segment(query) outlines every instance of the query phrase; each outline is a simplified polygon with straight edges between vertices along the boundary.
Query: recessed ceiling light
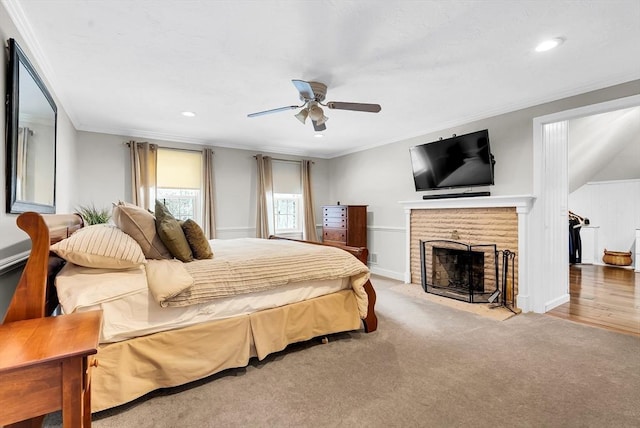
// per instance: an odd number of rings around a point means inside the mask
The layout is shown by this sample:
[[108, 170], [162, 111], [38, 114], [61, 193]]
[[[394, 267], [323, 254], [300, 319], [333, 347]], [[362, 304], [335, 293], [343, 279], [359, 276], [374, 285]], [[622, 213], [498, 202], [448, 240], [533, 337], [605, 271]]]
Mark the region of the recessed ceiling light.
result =
[[189, 111], [185, 111], [181, 112], [182, 115], [186, 117], [194, 117], [197, 115], [193, 112]]
[[324, 135], [320, 133], [318, 133], [314, 134], [314, 137], [317, 138], [323, 138], [324, 136]]
[[542, 42], [536, 46], [535, 50], [538, 52], [542, 52], [550, 50], [558, 46], [564, 42], [564, 38], [552, 38], [554, 39], [549, 39]]

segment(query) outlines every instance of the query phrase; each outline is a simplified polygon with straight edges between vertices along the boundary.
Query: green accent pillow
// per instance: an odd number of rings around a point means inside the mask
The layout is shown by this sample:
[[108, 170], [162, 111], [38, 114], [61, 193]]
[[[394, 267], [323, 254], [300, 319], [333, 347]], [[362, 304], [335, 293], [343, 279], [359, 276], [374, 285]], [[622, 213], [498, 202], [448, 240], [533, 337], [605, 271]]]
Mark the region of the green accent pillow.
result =
[[182, 223], [182, 228], [193, 254], [196, 259], [209, 259], [214, 257], [209, 243], [201, 227], [192, 219], [188, 219]]
[[156, 201], [155, 208], [155, 219], [157, 232], [164, 244], [172, 255], [183, 262], [189, 262], [193, 260], [193, 255], [190, 246], [178, 221], [160, 201]]

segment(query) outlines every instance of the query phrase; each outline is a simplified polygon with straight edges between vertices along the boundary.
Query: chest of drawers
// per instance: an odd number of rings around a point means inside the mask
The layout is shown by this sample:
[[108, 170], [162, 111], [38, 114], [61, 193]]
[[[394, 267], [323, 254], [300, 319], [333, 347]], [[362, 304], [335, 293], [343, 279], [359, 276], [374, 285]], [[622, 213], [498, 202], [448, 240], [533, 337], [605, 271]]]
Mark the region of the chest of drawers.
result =
[[367, 222], [366, 205], [333, 205], [331, 206], [323, 206], [323, 242], [359, 247], [367, 247], [367, 235], [366, 224]]

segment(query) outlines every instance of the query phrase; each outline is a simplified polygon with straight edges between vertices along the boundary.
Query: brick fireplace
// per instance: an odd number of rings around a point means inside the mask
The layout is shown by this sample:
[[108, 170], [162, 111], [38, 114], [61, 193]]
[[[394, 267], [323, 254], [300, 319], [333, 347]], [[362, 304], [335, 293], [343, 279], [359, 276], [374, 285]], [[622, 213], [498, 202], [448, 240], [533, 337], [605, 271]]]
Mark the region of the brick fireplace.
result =
[[499, 285], [499, 265], [495, 244], [485, 245], [468, 245], [461, 242], [446, 240], [420, 240], [421, 266], [420, 276], [422, 288], [426, 292], [473, 303], [485, 303], [494, 301], [499, 294], [495, 294]]
[[514, 271], [515, 280], [513, 285], [514, 295], [508, 295], [507, 300], [517, 302], [518, 286], [523, 277], [522, 272], [527, 267], [522, 265], [525, 259], [526, 245], [526, 215], [530, 210], [533, 198], [529, 196], [495, 196], [445, 199], [400, 202], [405, 208], [407, 237], [407, 262], [404, 282], [418, 285], [422, 284], [421, 271], [420, 240], [447, 240], [456, 241], [469, 245], [495, 244], [498, 251], [509, 250], [515, 252], [516, 256], [511, 267]]

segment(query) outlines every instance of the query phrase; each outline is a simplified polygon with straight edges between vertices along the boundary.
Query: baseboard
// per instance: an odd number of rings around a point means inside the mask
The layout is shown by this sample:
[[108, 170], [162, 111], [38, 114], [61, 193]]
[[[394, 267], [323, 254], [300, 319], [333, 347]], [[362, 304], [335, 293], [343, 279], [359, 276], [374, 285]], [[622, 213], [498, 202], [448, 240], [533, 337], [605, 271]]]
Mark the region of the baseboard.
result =
[[404, 281], [404, 272], [398, 272], [380, 268], [373, 266], [369, 266], [370, 272], [373, 274], [396, 280], [403, 281]]
[[561, 305], [570, 301], [570, 296], [569, 294], [565, 294], [561, 296], [546, 303], [544, 307], [544, 311], [545, 313], [555, 308], [556, 307]]
[[530, 306], [530, 297], [528, 296], [523, 295], [519, 293], [516, 298], [517, 300], [517, 307], [521, 309], [524, 312], [530, 312], [533, 310]]

